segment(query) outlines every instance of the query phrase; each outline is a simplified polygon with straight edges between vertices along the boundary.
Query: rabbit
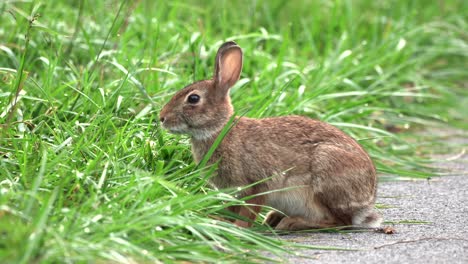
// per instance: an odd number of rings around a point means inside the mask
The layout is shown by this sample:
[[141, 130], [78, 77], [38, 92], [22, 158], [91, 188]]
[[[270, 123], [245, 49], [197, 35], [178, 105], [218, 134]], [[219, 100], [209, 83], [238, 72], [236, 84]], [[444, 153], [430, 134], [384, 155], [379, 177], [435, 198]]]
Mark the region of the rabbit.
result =
[[[303, 116], [291, 115], [285, 116], [257, 119], [245, 117], [235, 117], [232, 127], [227, 133], [210, 158], [208, 164], [219, 162], [216, 173], [209, 179], [216, 188], [232, 188], [253, 185], [241, 194], [244, 197], [253, 197], [246, 201], [246, 206], [239, 206], [228, 208], [241, 216], [234, 223], [241, 227], [250, 227], [264, 205], [277, 209], [267, 214], [264, 223], [278, 230], [300, 230], [344, 226], [363, 228], [379, 228], [383, 218], [374, 209], [377, 182], [375, 166], [366, 151], [352, 138], [332, 125]], [[235, 42], [230, 41], [221, 45], [217, 53], [215, 61], [214, 75], [212, 79], [195, 82], [178, 91], [162, 109], [159, 117], [162, 127], [173, 133], [188, 134], [191, 138], [193, 157], [197, 163], [201, 161], [234, 113], [229, 93], [230, 88], [239, 80], [243, 64], [243, 51]]]

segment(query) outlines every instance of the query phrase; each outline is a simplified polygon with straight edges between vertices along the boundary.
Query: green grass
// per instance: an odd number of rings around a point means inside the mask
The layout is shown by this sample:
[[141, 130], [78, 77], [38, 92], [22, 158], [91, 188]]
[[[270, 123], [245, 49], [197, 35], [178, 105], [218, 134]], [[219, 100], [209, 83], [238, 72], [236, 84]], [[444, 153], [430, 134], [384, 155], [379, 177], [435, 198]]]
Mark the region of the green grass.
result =
[[225, 193], [210, 189], [206, 184], [206, 170], [193, 163], [187, 137], [171, 135], [159, 128], [157, 121], [158, 112], [174, 92], [193, 81], [209, 77], [212, 73], [215, 51], [224, 40], [235, 40], [245, 51], [245, 64], [241, 79], [231, 93], [237, 111], [253, 117], [298, 114], [320, 119], [336, 125], [360, 140], [373, 157], [380, 173], [411, 177], [426, 177], [432, 174], [427, 156], [443, 145], [430, 137], [414, 136], [415, 132], [431, 126], [468, 128], [467, 69], [468, 1], [312, 1], [41, 1], [22, 1], [6, 0], [0, 3], [0, 263], [111, 262], [255, 262], [263, 259], [267, 250], [280, 257], [290, 250], [291, 243], [250, 230], [243, 230], [216, 219], [227, 214], [224, 210], [228, 205], [239, 203], [231, 192]]

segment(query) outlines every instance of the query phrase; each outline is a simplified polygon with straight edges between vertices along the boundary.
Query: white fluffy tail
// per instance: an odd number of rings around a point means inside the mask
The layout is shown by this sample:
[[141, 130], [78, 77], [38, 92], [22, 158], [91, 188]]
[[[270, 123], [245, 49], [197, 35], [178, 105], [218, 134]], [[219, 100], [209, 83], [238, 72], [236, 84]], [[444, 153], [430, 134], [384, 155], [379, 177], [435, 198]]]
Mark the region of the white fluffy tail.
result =
[[353, 221], [353, 226], [365, 228], [379, 228], [383, 220], [382, 216], [371, 207], [371, 208], [362, 209], [357, 213], [353, 216], [352, 223]]

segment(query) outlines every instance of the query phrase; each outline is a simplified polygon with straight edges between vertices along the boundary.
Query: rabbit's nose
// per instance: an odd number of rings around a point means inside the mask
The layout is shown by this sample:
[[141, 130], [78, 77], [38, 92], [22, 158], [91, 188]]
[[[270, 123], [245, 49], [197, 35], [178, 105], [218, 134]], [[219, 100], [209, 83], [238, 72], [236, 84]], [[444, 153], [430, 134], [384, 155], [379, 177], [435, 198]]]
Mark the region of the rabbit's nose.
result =
[[161, 118], [160, 116], [160, 122], [163, 123], [164, 123], [165, 119], [166, 118], [162, 116]]

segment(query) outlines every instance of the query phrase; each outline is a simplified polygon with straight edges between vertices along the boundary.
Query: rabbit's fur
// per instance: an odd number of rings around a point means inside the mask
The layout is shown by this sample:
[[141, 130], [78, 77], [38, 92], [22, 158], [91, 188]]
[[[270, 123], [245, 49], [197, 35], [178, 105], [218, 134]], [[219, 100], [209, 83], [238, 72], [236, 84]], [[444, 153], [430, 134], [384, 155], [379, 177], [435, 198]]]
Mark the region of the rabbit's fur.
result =
[[[210, 158], [210, 163], [219, 162], [216, 175], [211, 178], [212, 183], [219, 188], [237, 187], [249, 185], [262, 180], [268, 179], [249, 189], [243, 195], [253, 195], [265, 192], [270, 193], [257, 196], [248, 201], [251, 206], [230, 208], [235, 212], [253, 221], [261, 208], [252, 204], [271, 206], [281, 212], [272, 212], [267, 216], [266, 223], [280, 230], [296, 230], [346, 225], [350, 226], [374, 228], [379, 227], [382, 219], [374, 209], [376, 193], [376, 171], [370, 157], [356, 141], [338, 129], [326, 123], [300, 116], [285, 116], [271, 118], [255, 119], [237, 116], [231, 128]], [[219, 49], [216, 57], [214, 79], [196, 82], [179, 91], [161, 111], [160, 119], [164, 127], [174, 133], [184, 133], [191, 136], [192, 150], [195, 159], [198, 163], [207, 152], [220, 132], [234, 114], [229, 95], [229, 88], [239, 79], [242, 67], [242, 49], [233, 41], [224, 43]], [[236, 225], [249, 227], [251, 223], [237, 220]]]

